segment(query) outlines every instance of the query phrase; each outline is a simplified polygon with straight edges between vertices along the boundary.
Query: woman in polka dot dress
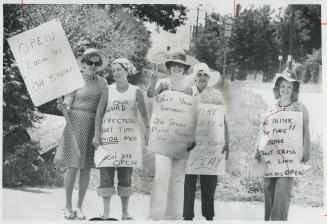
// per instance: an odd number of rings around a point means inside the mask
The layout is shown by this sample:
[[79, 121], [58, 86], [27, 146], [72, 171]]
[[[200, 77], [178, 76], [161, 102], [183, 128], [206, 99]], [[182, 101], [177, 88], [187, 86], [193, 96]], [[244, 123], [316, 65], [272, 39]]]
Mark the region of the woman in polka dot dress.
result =
[[[98, 50], [90, 48], [85, 51], [82, 56], [77, 59], [83, 69], [82, 74], [85, 82], [85, 86], [65, 96], [64, 103], [67, 107], [70, 121], [73, 127], [75, 137], [77, 141], [77, 149], [73, 142], [71, 134], [67, 127], [65, 129], [59, 145], [55, 160], [65, 167], [67, 168], [65, 174], [65, 183], [66, 203], [64, 213], [64, 217], [67, 219], [85, 219], [82, 209], [83, 201], [88, 187], [90, 176], [90, 168], [96, 167], [93, 160], [95, 147], [92, 144], [96, 109], [102, 92], [107, 85], [107, 81], [103, 78], [96, 75], [97, 72], [104, 69], [108, 64], [108, 60], [106, 56]], [[78, 200], [75, 212], [72, 208], [72, 196], [76, 175], [78, 170], [80, 170]], [[63, 105], [58, 105], [59, 110], [63, 108]], [[76, 153], [78, 149], [80, 153], [80, 156]]]

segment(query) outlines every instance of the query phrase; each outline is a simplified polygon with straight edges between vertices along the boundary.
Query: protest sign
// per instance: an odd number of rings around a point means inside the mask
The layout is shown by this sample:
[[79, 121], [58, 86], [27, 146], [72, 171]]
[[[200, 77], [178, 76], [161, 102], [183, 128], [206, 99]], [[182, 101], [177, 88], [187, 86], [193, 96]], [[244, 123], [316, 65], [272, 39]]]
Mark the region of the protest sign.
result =
[[8, 39], [9, 44], [19, 68], [30, 96], [35, 106], [41, 105], [84, 86], [84, 81], [77, 63], [64, 31], [59, 20], [53, 20], [35, 28], [14, 36]]
[[174, 91], [165, 91], [154, 99], [153, 108], [150, 125], [150, 136], [148, 146], [150, 152], [164, 155], [174, 159], [184, 159], [187, 155], [187, 150], [186, 152], [187, 145], [195, 140], [196, 116], [196, 112], [197, 102], [195, 98], [180, 92]]
[[39, 142], [41, 149], [40, 154], [46, 153], [48, 151], [53, 148], [58, 146], [61, 137], [66, 123], [64, 117], [48, 114], [42, 114], [42, 119], [38, 122], [33, 122], [33, 127], [27, 129], [27, 131], [32, 141], [36, 141]]
[[[111, 90], [117, 86], [111, 84], [109, 87], [109, 96], [112, 96], [107, 103], [106, 111], [103, 116], [101, 130], [101, 139], [100, 137], [101, 147], [107, 152], [102, 154], [104, 156], [103, 160], [99, 166], [104, 167], [118, 166], [125, 167], [142, 167], [142, 155], [141, 138], [137, 120], [137, 110], [135, 102], [135, 96], [130, 94], [131, 100], [127, 94], [124, 98], [115, 97]], [[101, 153], [100, 151], [96, 150], [96, 154]]]
[[225, 143], [224, 125], [224, 121], [225, 105], [198, 104], [198, 113], [196, 133], [196, 145], [189, 155], [189, 157], [186, 170], [186, 174], [207, 175], [225, 175], [225, 155], [221, 153]]
[[265, 114], [265, 118], [260, 127], [262, 128], [263, 134], [259, 141], [259, 145], [258, 148], [267, 165], [267, 169], [263, 177], [297, 177], [303, 175], [303, 164], [300, 163], [303, 155], [303, 115], [301, 112], [285, 111], [275, 113]]
[[97, 150], [95, 152], [95, 158], [94, 156], [95, 163], [97, 167], [142, 167], [142, 148], [138, 147], [135, 147], [133, 151], [131, 147], [125, 147], [122, 145], [109, 144], [107, 145], [103, 145], [99, 146]]

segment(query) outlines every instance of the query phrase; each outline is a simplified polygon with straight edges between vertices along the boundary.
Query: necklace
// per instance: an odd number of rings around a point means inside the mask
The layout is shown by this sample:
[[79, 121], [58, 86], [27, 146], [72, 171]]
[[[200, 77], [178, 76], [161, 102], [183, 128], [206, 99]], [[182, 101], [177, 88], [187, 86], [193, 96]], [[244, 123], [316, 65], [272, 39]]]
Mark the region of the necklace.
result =
[[282, 106], [281, 104], [280, 106], [280, 102], [278, 102], [278, 106], [281, 108], [283, 109], [281, 110], [285, 110], [285, 108], [290, 106], [291, 105], [292, 105], [293, 102], [289, 103], [291, 104], [286, 105]]

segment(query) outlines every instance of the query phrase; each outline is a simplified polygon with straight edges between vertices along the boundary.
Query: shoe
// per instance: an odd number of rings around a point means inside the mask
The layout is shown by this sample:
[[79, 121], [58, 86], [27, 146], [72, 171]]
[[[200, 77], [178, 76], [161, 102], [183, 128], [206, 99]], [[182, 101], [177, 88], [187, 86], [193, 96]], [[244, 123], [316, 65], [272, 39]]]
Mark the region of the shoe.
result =
[[84, 215], [82, 210], [80, 209], [76, 209], [74, 212], [75, 216], [75, 219], [80, 220], [85, 220], [86, 218], [86, 216]]
[[122, 220], [134, 220], [133, 217], [129, 216], [124, 216], [126, 217], [122, 217]]
[[65, 208], [64, 211], [64, 217], [65, 219], [69, 219], [70, 220], [75, 219], [75, 214], [72, 209], [69, 209]]
[[209, 221], [213, 221], [213, 217], [206, 217], [206, 220]]

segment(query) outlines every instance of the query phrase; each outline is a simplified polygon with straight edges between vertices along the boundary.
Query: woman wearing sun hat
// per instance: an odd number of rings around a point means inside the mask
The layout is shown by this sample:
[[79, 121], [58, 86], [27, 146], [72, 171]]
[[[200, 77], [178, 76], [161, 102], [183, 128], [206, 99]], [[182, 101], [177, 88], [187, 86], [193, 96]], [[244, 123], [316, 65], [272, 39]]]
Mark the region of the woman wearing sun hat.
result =
[[[310, 137], [309, 128], [309, 119], [308, 112], [304, 104], [298, 101], [300, 83], [296, 78], [294, 71], [285, 70], [282, 74], [277, 74], [273, 91], [277, 101], [270, 106], [267, 113], [274, 113], [280, 111], [290, 111], [301, 112], [303, 115], [303, 154], [301, 162], [307, 162], [309, 159]], [[294, 177], [289, 177], [264, 177], [264, 186], [265, 208], [265, 215], [264, 219], [267, 221], [272, 220], [287, 220], [290, 204]], [[258, 147], [260, 140], [265, 137], [262, 131], [260, 131], [257, 143], [255, 158], [261, 163], [262, 157]]]
[[[128, 83], [128, 76], [135, 75], [137, 71], [133, 64], [127, 58], [118, 58], [113, 61], [111, 65], [115, 82], [104, 89], [97, 108], [95, 120], [95, 129], [93, 143], [95, 147], [102, 145], [102, 147], [110, 149], [113, 146], [102, 140], [113, 138], [121, 135], [121, 131], [114, 127], [110, 132], [101, 132], [103, 121], [114, 120], [118, 120], [129, 130], [127, 135], [134, 139], [133, 141], [128, 143], [121, 141], [115, 142], [115, 146], [125, 147], [125, 149], [134, 150], [142, 152], [140, 133], [137, 118], [137, 111], [139, 111], [146, 129], [145, 140], [147, 145], [147, 137], [149, 134], [149, 122], [142, 91], [139, 87]], [[118, 183], [117, 192], [121, 199], [122, 209], [122, 220], [133, 220], [128, 211], [129, 198], [132, 194], [131, 177], [133, 171], [133, 167], [126, 167], [120, 166], [118, 167], [100, 167], [100, 185], [97, 190], [97, 195], [103, 199], [103, 213], [101, 218], [104, 220], [113, 220], [110, 216], [110, 203], [112, 195], [114, 195], [116, 191], [114, 185], [115, 170], [117, 170]], [[124, 105], [124, 109], [117, 109], [117, 105]]]
[[[148, 219], [153, 220], [168, 219], [173, 220], [182, 218], [183, 198], [183, 187], [186, 164], [186, 159], [173, 159], [167, 156], [156, 154], [155, 157], [155, 175], [152, 188], [150, 203], [150, 207]], [[170, 55], [170, 58], [165, 63], [165, 65], [170, 74], [168, 78], [158, 80], [157, 74], [154, 73], [150, 78], [150, 85], [147, 92], [148, 97], [154, 97], [158, 95], [162, 92], [168, 90], [183, 92], [190, 86], [185, 79], [185, 75], [191, 66], [186, 63], [186, 55], [181, 52], [175, 52]]]
[[[75, 148], [75, 144], [73, 143], [71, 134], [66, 126], [59, 144], [58, 150], [54, 159], [66, 168], [65, 177], [65, 185], [66, 203], [64, 211], [64, 217], [67, 219], [85, 219], [82, 209], [83, 201], [88, 187], [90, 176], [90, 168], [95, 167], [93, 160], [94, 150], [95, 149], [92, 143], [92, 139], [94, 131], [94, 124], [96, 108], [103, 90], [107, 85], [107, 81], [103, 78], [97, 76], [97, 72], [106, 68], [109, 62], [107, 57], [103, 53], [98, 50], [93, 48], [89, 48], [84, 51], [83, 55], [77, 58], [78, 61], [82, 70], [82, 74], [85, 82], [85, 86], [72, 92], [64, 97], [64, 105], [58, 103], [58, 109], [62, 110], [65, 105], [69, 112], [70, 121], [72, 124], [74, 130], [74, 134], [77, 140], [77, 144], [78, 149]], [[72, 202], [72, 196], [76, 175], [78, 170], [80, 171], [79, 182], [79, 186], [77, 206], [75, 211], [73, 211]], [[76, 150], [80, 151], [80, 156], [76, 155]]]
[[[194, 216], [194, 206], [196, 187], [196, 183], [199, 175], [200, 179], [201, 193], [201, 197], [202, 215], [208, 220], [212, 220], [215, 214], [214, 209], [214, 196], [216, 188], [218, 177], [217, 175], [203, 175], [185, 174], [184, 191], [184, 201], [183, 214], [184, 220], [193, 220]], [[195, 81], [195, 85], [192, 86], [192, 95], [199, 98], [199, 103], [207, 104], [224, 105], [224, 101], [219, 90], [211, 87], [207, 86], [208, 82], [212, 75], [208, 66], [206, 63], [199, 63], [194, 66]], [[225, 159], [227, 159], [229, 155], [229, 144], [227, 123], [224, 117], [224, 122], [225, 144], [222, 151], [222, 154], [225, 153]]]

